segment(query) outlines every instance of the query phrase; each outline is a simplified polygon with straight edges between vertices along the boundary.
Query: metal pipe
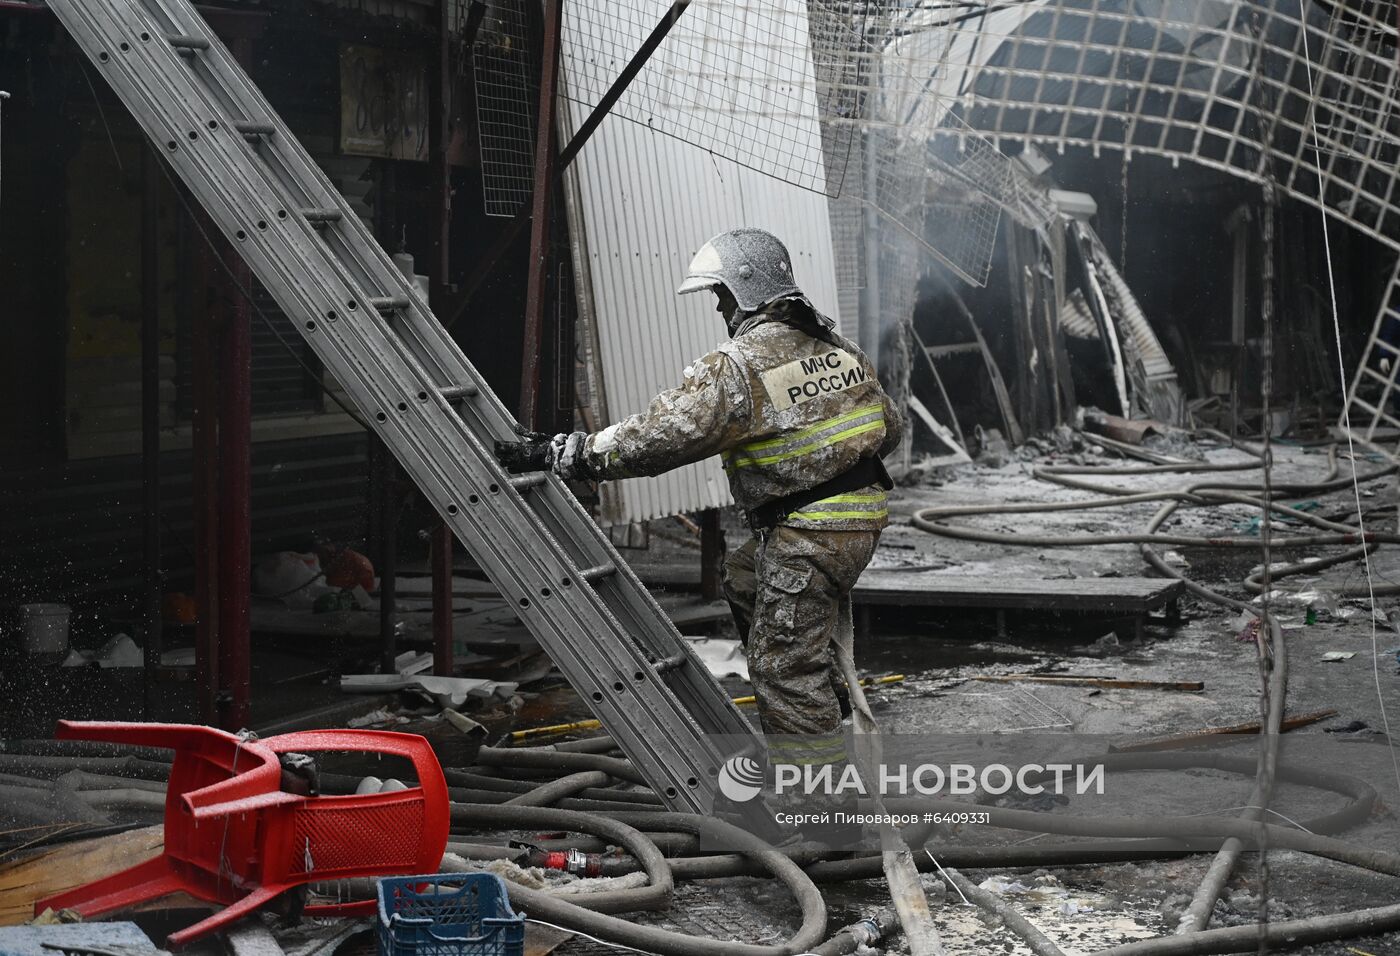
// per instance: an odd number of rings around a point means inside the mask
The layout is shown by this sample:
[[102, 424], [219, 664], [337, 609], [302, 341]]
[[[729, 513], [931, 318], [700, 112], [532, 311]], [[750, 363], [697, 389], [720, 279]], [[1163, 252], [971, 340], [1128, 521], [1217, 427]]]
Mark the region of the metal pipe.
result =
[[[235, 732], [251, 724], [251, 619], [252, 561], [251, 516], [252, 393], [251, 270], [227, 241], [220, 243], [220, 254], [228, 266], [222, 286], [231, 300], [223, 314], [218, 435], [219, 457], [218, 589], [220, 711], [218, 725]], [[253, 36], [262, 31], [262, 18], [234, 19], [220, 24], [232, 54], [242, 68], [251, 68]]]
[[218, 386], [217, 375], [218, 367], [213, 354], [214, 330], [210, 312], [212, 251], [204, 244], [195, 249], [197, 294], [191, 304], [192, 406], [193, 477], [196, 631], [195, 637], [198, 710], [200, 722], [216, 726], [219, 718], [216, 701], [219, 687], [218, 540], [218, 480], [219, 450], [216, 415]]
[[222, 252], [233, 274], [222, 332], [218, 441], [219, 447], [219, 643], [219, 671], [220, 705], [219, 726], [234, 732], [249, 726], [250, 692], [251, 510], [251, 314], [243, 290], [249, 287], [252, 277], [246, 265], [231, 248], [225, 247]]
[[439, 522], [431, 531], [430, 557], [432, 577], [432, 604], [433, 674], [440, 676], [452, 676], [454, 672], [454, 651], [452, 574], [454, 541], [451, 529], [445, 522]]
[[955, 869], [945, 869], [942, 874], [951, 881], [961, 895], [999, 920], [1028, 946], [1036, 956], [1064, 956], [1064, 952], [1042, 933], [1013, 906], [1000, 899], [997, 895], [981, 888]]
[[[440, 308], [451, 276], [450, 231], [452, 208], [451, 170], [448, 133], [451, 122], [451, 17], [454, 6], [443, 1], [439, 6], [439, 34], [436, 55], [436, 77], [430, 89], [430, 115], [429, 142], [433, 188], [432, 224], [435, 255], [430, 267], [430, 300], [435, 308]], [[438, 521], [430, 531], [430, 557], [432, 589], [433, 674], [452, 677], [454, 670], [452, 611], [452, 584], [453, 536], [448, 524]], [[468, 12], [464, 41], [468, 49], [485, 13], [485, 4], [474, 1]]]
[[572, 161], [626, 90], [689, 6], [692, 0], [675, 0], [668, 11], [657, 24], [604, 95], [559, 154], [559, 168], [564, 168]]
[[552, 225], [553, 196], [556, 179], [557, 150], [556, 91], [558, 84], [563, 12], [563, 0], [546, 0], [536, 132], [530, 254], [523, 342], [521, 384], [518, 420], [530, 428], [537, 427], [539, 415], [540, 374], [541, 352], [544, 344]]
[[378, 499], [376, 504], [379, 515], [380, 549], [378, 557], [379, 583], [379, 633], [381, 649], [381, 673], [394, 674], [397, 652], [397, 613], [396, 590], [398, 509], [394, 486], [397, 470], [393, 456], [382, 440], [374, 437], [375, 488]]
[[148, 146], [143, 152], [143, 188], [141, 222], [141, 296], [142, 314], [141, 337], [142, 472], [143, 503], [142, 512], [144, 590], [143, 689], [146, 720], [154, 720], [157, 700], [155, 691], [163, 642], [162, 609], [163, 574], [161, 560], [160, 507], [160, 354], [159, 273], [159, 160]]

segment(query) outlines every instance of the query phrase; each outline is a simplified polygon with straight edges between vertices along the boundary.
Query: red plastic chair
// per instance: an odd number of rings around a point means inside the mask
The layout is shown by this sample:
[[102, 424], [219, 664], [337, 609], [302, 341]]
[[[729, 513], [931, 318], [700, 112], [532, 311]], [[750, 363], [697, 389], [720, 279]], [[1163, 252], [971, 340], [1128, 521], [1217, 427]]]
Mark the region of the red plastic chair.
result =
[[[56, 736], [171, 748], [176, 751], [166, 797], [164, 855], [108, 877], [36, 902], [34, 910], [72, 908], [87, 918], [181, 891], [226, 908], [170, 936], [167, 944], [176, 948], [241, 918], [286, 891], [302, 884], [340, 879], [434, 872], [441, 862], [449, 827], [448, 795], [441, 768], [427, 741], [420, 736], [369, 730], [302, 731], [262, 740], [248, 740], [204, 726], [60, 721]], [[393, 754], [411, 760], [420, 785], [400, 791], [360, 795], [306, 797], [282, 792], [279, 753], [345, 751]], [[367, 915], [375, 912], [375, 900], [306, 908], [309, 915]]]

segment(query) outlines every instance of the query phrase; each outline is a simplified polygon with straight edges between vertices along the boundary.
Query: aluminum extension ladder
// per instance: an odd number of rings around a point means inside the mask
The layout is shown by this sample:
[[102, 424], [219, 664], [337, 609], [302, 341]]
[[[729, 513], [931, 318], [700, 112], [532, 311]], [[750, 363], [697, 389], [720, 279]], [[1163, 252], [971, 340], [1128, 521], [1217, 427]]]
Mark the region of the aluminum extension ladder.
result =
[[757, 740], [750, 726], [637, 578], [559, 479], [550, 474], [507, 475], [493, 457], [493, 441], [516, 439], [515, 421], [217, 37], [187, 0], [47, 0], [55, 13], [203, 208], [257, 276], [387, 446], [639, 770], [672, 809], [706, 813], [713, 807], [718, 770], [727, 758], [712, 735]]

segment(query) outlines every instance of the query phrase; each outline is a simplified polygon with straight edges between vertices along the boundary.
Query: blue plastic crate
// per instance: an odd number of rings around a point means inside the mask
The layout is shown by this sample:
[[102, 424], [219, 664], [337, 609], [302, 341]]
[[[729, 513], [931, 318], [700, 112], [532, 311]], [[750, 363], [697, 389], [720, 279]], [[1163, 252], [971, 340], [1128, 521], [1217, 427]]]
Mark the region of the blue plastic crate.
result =
[[523, 956], [524, 920], [511, 911], [504, 881], [492, 873], [452, 873], [379, 879], [378, 946], [379, 956]]

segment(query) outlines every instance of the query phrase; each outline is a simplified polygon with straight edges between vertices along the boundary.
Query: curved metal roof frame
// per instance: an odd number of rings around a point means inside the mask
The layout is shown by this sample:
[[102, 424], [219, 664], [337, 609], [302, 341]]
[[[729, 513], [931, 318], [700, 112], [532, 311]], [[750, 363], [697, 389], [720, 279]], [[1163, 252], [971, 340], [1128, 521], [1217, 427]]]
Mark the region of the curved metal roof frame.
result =
[[[999, 148], [1004, 141], [1030, 143], [1062, 153], [1070, 146], [1122, 150], [1126, 159], [1139, 152], [1188, 161], [1281, 191], [1400, 254], [1400, 40], [1394, 0], [1003, 0], [978, 5], [967, 0], [924, 0], [879, 50], [881, 98], [864, 120], [907, 145], [891, 151], [889, 180], [903, 186], [924, 159], [909, 143], [932, 143], [936, 153], [951, 153], [980, 132]], [[1398, 255], [1370, 338], [1350, 385], [1341, 424], [1354, 437], [1377, 448], [1383, 428], [1400, 429], [1400, 262]]]
[[965, 135], [963, 123], [997, 142], [1027, 142], [1062, 152], [1071, 146], [1141, 152], [1196, 162], [1258, 183], [1270, 179], [1285, 193], [1325, 210], [1330, 216], [1400, 251], [1400, 198], [1395, 187], [1400, 159], [1400, 127], [1395, 6], [1387, 0], [1352, 0], [1347, 4], [1300, 0], [1014, 0], [968, 13], [965, 4], [925, 6], [901, 25], [903, 33], [884, 49], [881, 113], [904, 137], [938, 139]]

